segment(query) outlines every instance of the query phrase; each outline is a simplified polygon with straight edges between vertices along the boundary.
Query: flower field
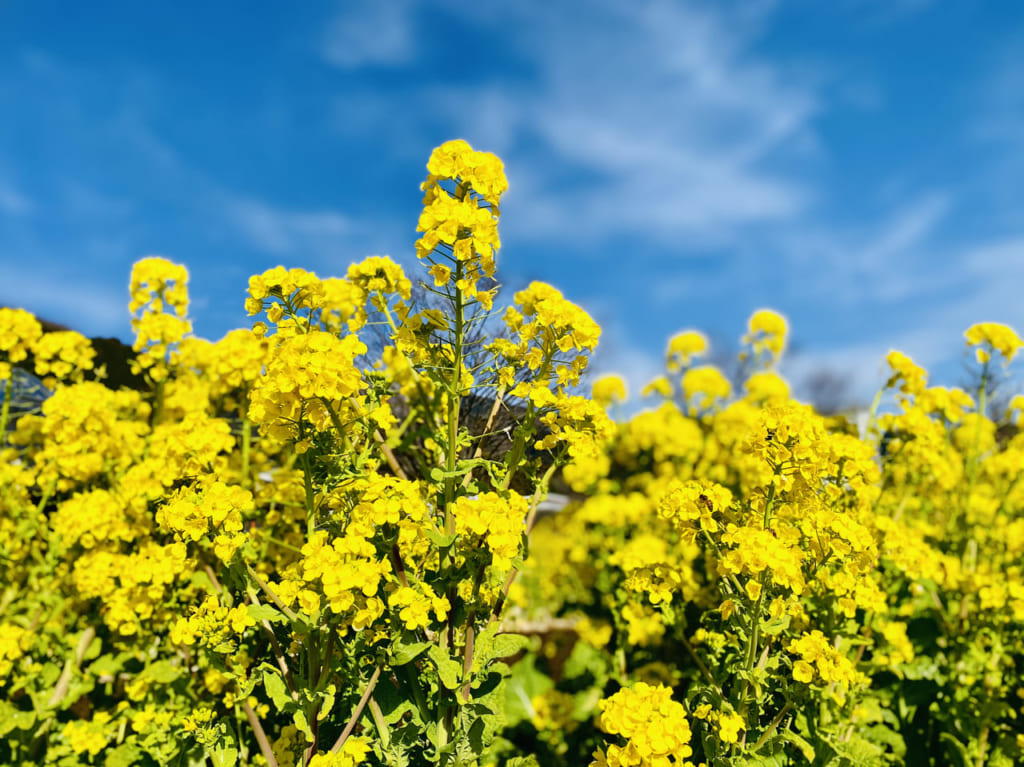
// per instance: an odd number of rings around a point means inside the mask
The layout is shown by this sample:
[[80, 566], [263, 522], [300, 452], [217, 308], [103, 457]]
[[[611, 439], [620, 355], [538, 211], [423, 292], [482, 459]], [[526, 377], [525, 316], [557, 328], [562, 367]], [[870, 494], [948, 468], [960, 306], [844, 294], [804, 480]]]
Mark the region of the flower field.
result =
[[[192, 334], [185, 267], [154, 256], [134, 265], [130, 299], [138, 389], [109, 387], [89, 340], [72, 331], [44, 332], [37, 318], [20, 309], [0, 309], [0, 765], [349, 765], [459, 765], [653, 767], [672, 765], [1012, 765], [1024, 763], [1024, 471], [1023, 396], [1008, 398], [1007, 366], [1024, 342], [1008, 327], [983, 322], [965, 331], [973, 366], [971, 390], [928, 386], [928, 373], [896, 350], [864, 429], [796, 402], [777, 371], [789, 328], [774, 311], [755, 311], [743, 336], [739, 384], [708, 364], [706, 337], [692, 329], [668, 340], [664, 373], [642, 393], [652, 406], [627, 420], [610, 418], [627, 391], [619, 377], [585, 378], [601, 329], [585, 311], [551, 286], [535, 281], [503, 306], [496, 279], [500, 199], [507, 186], [501, 160], [453, 140], [430, 155], [415, 249], [422, 270], [409, 276], [387, 256], [353, 263], [341, 279], [280, 267], [250, 278], [245, 306], [254, 323], [211, 343]], [[561, 512], [541, 515], [537, 508], [553, 488], [572, 498]]]

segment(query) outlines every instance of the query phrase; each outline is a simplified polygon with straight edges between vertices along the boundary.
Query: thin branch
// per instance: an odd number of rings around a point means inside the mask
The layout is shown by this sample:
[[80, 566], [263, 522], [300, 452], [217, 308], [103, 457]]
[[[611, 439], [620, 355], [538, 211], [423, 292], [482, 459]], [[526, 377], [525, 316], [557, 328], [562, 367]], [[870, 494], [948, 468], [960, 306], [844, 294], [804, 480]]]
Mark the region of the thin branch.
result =
[[247, 699], [243, 704], [243, 710], [255, 736], [261, 752], [270, 767], [279, 767], [271, 745], [257, 715], [250, 704]]
[[381, 675], [381, 667], [378, 666], [368, 681], [366, 688], [363, 694], [346, 725], [331, 749], [331, 753], [338, 753], [350, 735], [369, 700]]

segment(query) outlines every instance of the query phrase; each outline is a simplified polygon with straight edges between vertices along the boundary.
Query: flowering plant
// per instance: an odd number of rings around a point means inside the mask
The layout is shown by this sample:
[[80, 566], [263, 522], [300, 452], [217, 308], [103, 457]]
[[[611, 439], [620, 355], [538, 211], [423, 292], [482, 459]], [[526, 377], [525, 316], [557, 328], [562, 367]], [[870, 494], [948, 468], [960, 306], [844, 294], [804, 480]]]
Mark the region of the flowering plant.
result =
[[[993, 411], [993, 391], [1022, 342], [1009, 327], [983, 322], [965, 333], [977, 367], [975, 391], [927, 387], [927, 373], [901, 352], [888, 355], [890, 374], [863, 429], [794, 401], [777, 369], [789, 333], [784, 317], [765, 309], [753, 314], [743, 339], [738, 378], [702, 363], [709, 341], [692, 329], [669, 340], [665, 372], [644, 390], [654, 407], [617, 422], [608, 417], [627, 398], [623, 379], [605, 376], [586, 397], [581, 382], [601, 331], [591, 317], [548, 284], [531, 283], [501, 312], [495, 278], [501, 196], [507, 187], [500, 159], [453, 140], [430, 155], [416, 252], [424, 271], [416, 283], [387, 256], [367, 257], [336, 279], [281, 266], [250, 278], [245, 305], [255, 324], [209, 343], [191, 332], [186, 268], [157, 257], [139, 261], [130, 279], [135, 388], [109, 387], [90, 341], [71, 331], [47, 333], [29, 312], [0, 308], [0, 549], [5, 577], [0, 594], [0, 763], [59, 765], [508, 765], [755, 765], [1016, 764], [1024, 751], [1019, 671], [1024, 663], [1024, 438], [1018, 430], [1024, 399], [1012, 398], [1005, 415]], [[542, 518], [539, 505], [554, 484], [574, 497], [562, 513]]]

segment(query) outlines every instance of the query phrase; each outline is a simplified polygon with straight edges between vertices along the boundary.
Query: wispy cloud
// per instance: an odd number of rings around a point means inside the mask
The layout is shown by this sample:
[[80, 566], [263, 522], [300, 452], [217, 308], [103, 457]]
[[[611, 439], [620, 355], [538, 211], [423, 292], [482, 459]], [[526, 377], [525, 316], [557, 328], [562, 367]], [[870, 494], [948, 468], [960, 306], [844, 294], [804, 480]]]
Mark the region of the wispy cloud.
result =
[[68, 275], [61, 279], [43, 278], [34, 265], [25, 267], [12, 264], [4, 264], [4, 288], [0, 289], [0, 305], [12, 306], [25, 309], [44, 319], [65, 325], [88, 335], [121, 335], [129, 329], [130, 321], [127, 306], [128, 301], [127, 284], [123, 291], [113, 290], [103, 279], [103, 275], [95, 275], [91, 279], [80, 274], [73, 276]]
[[411, 27], [411, 3], [406, 0], [388, 0], [384, 2], [358, 3], [344, 3], [344, 8], [331, 21], [322, 42], [322, 53], [329, 62], [344, 69], [357, 69], [364, 66], [384, 65], [389, 66], [403, 63], [413, 58], [416, 40]]
[[300, 258], [312, 254], [319, 256], [337, 251], [348, 242], [354, 228], [353, 224], [345, 215], [332, 211], [289, 211], [254, 199], [236, 198], [229, 201], [227, 207], [227, 217], [248, 240], [251, 245], [259, 250], [277, 255], [288, 255]]
[[[525, 77], [488, 77], [485, 67], [469, 82], [424, 83], [398, 100], [372, 92], [346, 93], [337, 112], [345, 130], [353, 130], [350, 114], [369, 110], [382, 130], [391, 131], [447, 125], [451, 135], [461, 135], [484, 148], [501, 152], [511, 175], [507, 204], [517, 209], [505, 232], [515, 239], [593, 241], [620, 234], [662, 241], [684, 237], [690, 240], [731, 241], [745, 226], [790, 219], [806, 209], [815, 192], [796, 170], [779, 170], [784, 158], [800, 159], [816, 152], [812, 121], [819, 108], [815, 79], [799, 68], [780, 65], [755, 54], [752, 47], [765, 21], [759, 4], [731, 7], [651, 1], [627, 4], [594, 0], [585, 15], [565, 4], [526, 0], [509, 12], [476, 8], [473, 19], [492, 35], [500, 17], [503, 55], [523, 61]], [[406, 8], [399, 28], [407, 30], [416, 18]]]
[[24, 215], [30, 212], [33, 206], [31, 201], [24, 195], [12, 187], [0, 182], [0, 213], [15, 216], [19, 216]]
[[[578, 221], [593, 238], [621, 232], [663, 240], [679, 236], [726, 241], [746, 224], [792, 218], [805, 207], [810, 191], [795, 174], [769, 170], [765, 161], [798, 147], [817, 106], [811, 87], [751, 53], [749, 43], [757, 34], [761, 18], [683, 4], [648, 2], [626, 6], [611, 3], [597, 4], [588, 24], [558, 4], [533, 4], [539, 24], [525, 26], [522, 44], [537, 52], [541, 83], [536, 96], [527, 102], [528, 117], [522, 122], [542, 137], [546, 151], [530, 158], [535, 187], [525, 190], [539, 216], [525, 216], [523, 228], [540, 237], [551, 237], [552, 210], [561, 221]], [[588, 181], [565, 189], [549, 171], [554, 156], [579, 169]], [[583, 45], [559, 46], [558, 39], [577, 24]]]

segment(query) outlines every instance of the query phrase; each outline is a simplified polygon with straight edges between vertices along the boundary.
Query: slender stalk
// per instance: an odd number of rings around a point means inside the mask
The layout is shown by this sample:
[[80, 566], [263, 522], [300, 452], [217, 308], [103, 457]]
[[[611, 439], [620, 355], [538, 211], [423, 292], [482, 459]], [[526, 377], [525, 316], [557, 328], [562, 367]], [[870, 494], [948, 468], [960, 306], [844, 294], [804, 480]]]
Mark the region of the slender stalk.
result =
[[471, 599], [474, 605], [470, 610], [466, 622], [463, 668], [463, 675], [467, 680], [461, 691], [463, 700], [468, 701], [471, 694], [471, 682], [468, 677], [473, 664], [475, 649], [475, 626], [477, 614], [477, 609], [475, 603], [479, 593], [485, 567], [481, 565], [475, 574]]
[[259, 719], [248, 700], [243, 703], [243, 710], [250, 725], [253, 731], [261, 752], [270, 767], [279, 767], [271, 745]]
[[312, 483], [311, 468], [308, 451], [302, 454], [303, 466], [303, 475], [305, 494], [305, 500], [307, 523], [307, 538], [312, 538], [315, 528], [316, 521], [315, 516], [315, 505], [314, 494]]
[[694, 661], [702, 675], [720, 697], [724, 697], [724, 695], [707, 666], [700, 658], [693, 647], [682, 633], [679, 637], [684, 647], [688, 652]]
[[248, 573], [255, 583], [290, 620], [295, 620], [297, 615], [285, 605], [281, 599], [270, 589], [269, 585], [262, 580], [250, 564], [246, 563], [245, 566]]
[[[265, 619], [260, 622], [273, 648], [274, 655], [278, 665], [282, 672], [283, 677], [289, 689], [294, 692], [296, 689], [295, 683], [281, 647], [270, 623]], [[250, 589], [248, 595], [251, 602], [256, 605], [261, 604], [257, 596], [254, 591]]]
[[252, 437], [251, 432], [251, 425], [247, 416], [242, 418], [241, 472], [241, 483], [243, 487], [248, 488], [252, 485], [250, 474], [250, 466], [251, 444]]
[[372, 695], [368, 702], [368, 706], [380, 739], [383, 749], [387, 750], [390, 746], [391, 741], [390, 736], [390, 729], [384, 718], [382, 710]]
[[751, 749], [751, 753], [756, 753], [759, 749], [776, 730], [781, 722], [793, 707], [792, 701], [787, 701], [786, 703], [759, 738], [754, 744]]
[[[462, 289], [456, 287], [454, 294], [454, 326], [452, 370], [448, 394], [448, 416], [447, 420], [448, 440], [446, 459], [446, 475], [444, 485], [445, 511], [445, 533], [451, 535], [454, 531], [454, 519], [451, 508], [455, 493], [455, 479], [454, 474], [458, 457], [458, 449], [457, 445], [460, 409], [464, 322], [465, 322]], [[455, 279], [456, 284], [464, 278], [464, 265], [460, 260], [456, 265]]]
[[7, 441], [7, 428], [10, 415], [11, 401], [13, 393], [13, 373], [5, 382], [2, 408], [0, 408], [0, 447], [5, 446]]
[[345, 727], [334, 744], [331, 749], [331, 753], [338, 753], [342, 748], [350, 735], [373, 693], [381, 674], [381, 666], [375, 667], [375, 669], [368, 682], [363, 694], [352, 713]]
[[[485, 426], [483, 430], [484, 435], [490, 434], [495, 419], [503, 402], [506, 387], [501, 386], [497, 392]], [[471, 467], [465, 476], [462, 484], [465, 488], [471, 481], [475, 467]], [[483, 442], [481, 441], [473, 455], [473, 459], [480, 459], [483, 454]]]
[[62, 701], [69, 691], [71, 679], [74, 671], [78, 669], [90, 644], [95, 636], [95, 628], [90, 626], [84, 630], [77, 644], [73, 658], [69, 658], [66, 662], [47, 705], [52, 708]]
[[[757, 656], [757, 648], [760, 637], [760, 628], [761, 612], [767, 587], [766, 580], [767, 569], [760, 576], [761, 589], [750, 619], [750, 633], [745, 666], [747, 672], [753, 672]], [[765, 530], [770, 529], [771, 513], [775, 499], [776, 485], [775, 481], [778, 476], [778, 469], [769, 487], [764, 509], [763, 525]], [[749, 681], [745, 681], [741, 698], [745, 697], [750, 685]], [[744, 712], [747, 706], [743, 706]]]

